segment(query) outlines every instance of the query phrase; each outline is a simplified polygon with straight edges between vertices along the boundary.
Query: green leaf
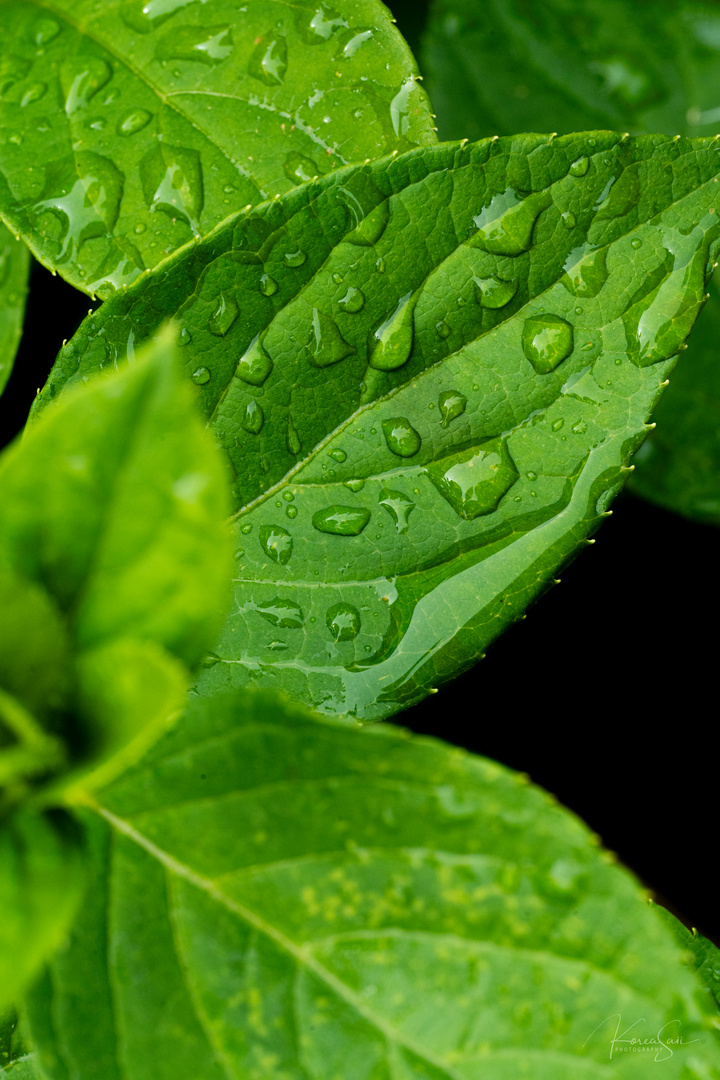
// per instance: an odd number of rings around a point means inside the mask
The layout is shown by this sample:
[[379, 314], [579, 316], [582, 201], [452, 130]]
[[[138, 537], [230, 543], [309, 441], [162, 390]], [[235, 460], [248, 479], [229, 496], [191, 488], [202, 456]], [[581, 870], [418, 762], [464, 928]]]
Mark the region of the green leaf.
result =
[[646, 435], [646, 419], [701, 305], [718, 237], [718, 143], [598, 132], [557, 138], [533, 136], [421, 150], [337, 173], [224, 223], [208, 239], [170, 259], [151, 276], [108, 301], [63, 349], [37, 406], [107, 365], [173, 315], [180, 328], [184, 366], [235, 475], [236, 604], [198, 685], [205, 692], [258, 681], [322, 709], [375, 720], [412, 703], [474, 661], [547, 585], [596, 528], [627, 473], [627, 461]]
[[[92, 847], [92, 884], [66, 950], [56, 956], [27, 1002], [31, 1033], [47, 1080], [140, 1080], [161, 1076], [179, 1080], [347, 1078], [355, 1080], [505, 1080], [522, 1074], [535, 1080], [656, 1076], [659, 1060], [666, 1078], [714, 1080], [720, 1075], [720, 1050], [714, 1016], [695, 976], [682, 965], [683, 952], [646, 902], [636, 881], [603, 852], [587, 829], [546, 794], [501, 766], [385, 725], [367, 731], [315, 717], [263, 695], [195, 701], [182, 721], [136, 770], [107, 790], [86, 816]], [[634, 1036], [684, 1040], [644, 1055], [609, 1051], [619, 1018]]]
[[62, 941], [79, 902], [83, 881], [83, 853], [78, 827], [62, 810], [49, 815], [23, 809], [0, 821], [0, 997], [0, 1014], [15, 1005], [41, 966]]
[[[667, 0], [660, 4], [635, 4], [627, 0], [593, 0], [572, 13], [561, 0], [435, 0], [424, 42], [424, 59], [442, 138], [508, 135], [519, 130], [568, 132], [592, 126], [689, 135], [715, 134], [720, 117], [720, 13], [714, 4]], [[717, 362], [717, 342], [720, 338], [720, 306], [716, 284], [684, 358], [656, 415], [658, 427], [636, 459], [637, 471], [630, 481], [631, 491], [692, 519], [720, 524], [720, 446], [717, 435], [720, 400], [720, 366]]]
[[38, 1080], [39, 1076], [34, 1064], [36, 1057], [27, 1050], [16, 1012], [11, 1012], [4, 1019], [0, 1019], [0, 1076], [9, 1076], [12, 1071], [13, 1080]]
[[665, 924], [670, 927], [677, 941], [686, 952], [688, 959], [688, 966], [697, 974], [720, 1012], [720, 951], [714, 943], [707, 939], [694, 928], [690, 931], [682, 923], [663, 907], [658, 907], [658, 912]]
[[11, 373], [16, 352], [21, 337], [29, 272], [30, 256], [26, 245], [15, 239], [5, 227], [0, 224], [0, 393], [2, 393]]
[[288, 5], [277, 0], [258, 0], [242, 6], [225, 0], [123, 0], [115, 4], [98, 4], [93, 0], [58, 0], [50, 10], [19, 0], [0, 4], [0, 31], [3, 43], [0, 125], [5, 132], [0, 160], [0, 213], [39, 258], [80, 289], [104, 297], [246, 204], [254, 204], [345, 163], [436, 141], [427, 99], [417, 82], [413, 57], [379, 0], [355, 0], [343, 4], [341, 14], [319, 0]]

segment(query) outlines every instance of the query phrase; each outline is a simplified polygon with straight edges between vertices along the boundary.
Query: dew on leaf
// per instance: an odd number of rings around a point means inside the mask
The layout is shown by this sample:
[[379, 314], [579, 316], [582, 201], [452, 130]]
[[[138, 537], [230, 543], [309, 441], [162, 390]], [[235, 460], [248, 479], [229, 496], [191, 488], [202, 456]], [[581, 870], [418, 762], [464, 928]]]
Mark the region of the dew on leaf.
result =
[[288, 425], [286, 441], [286, 445], [289, 453], [293, 455], [298, 455], [302, 448], [301, 441], [293, 423], [292, 416], [288, 413]]
[[274, 86], [279, 85], [284, 81], [288, 60], [288, 52], [286, 38], [278, 33], [270, 33], [259, 40], [254, 49], [250, 59], [248, 68], [249, 74], [267, 85]]
[[246, 535], [252, 532], [253, 527], [253, 523], [247, 523], [241, 527], [241, 532]]
[[591, 298], [597, 295], [607, 280], [608, 275], [607, 264], [607, 248], [595, 248], [585, 243], [573, 249], [567, 257], [563, 268], [564, 272], [560, 280], [562, 285], [574, 296], [584, 298]]
[[437, 401], [441, 417], [441, 427], [446, 428], [455, 419], [464, 413], [467, 405], [467, 398], [462, 394], [453, 390], [442, 391]]
[[251, 399], [247, 404], [241, 419], [241, 425], [246, 432], [256, 435], [261, 431], [264, 423], [264, 416], [263, 411], [259, 404], [255, 399]]
[[297, 268], [303, 265], [307, 259], [307, 253], [300, 249], [294, 252], [286, 253], [284, 256], [284, 262], [287, 267], [292, 268]]
[[530, 195], [523, 199], [511, 188], [493, 197], [490, 202], [473, 220], [478, 230], [469, 241], [471, 246], [479, 246], [490, 253], [498, 255], [516, 256], [529, 249], [532, 242], [532, 233], [539, 214], [551, 204], [550, 195], [544, 192]]
[[477, 517], [494, 511], [502, 498], [518, 479], [518, 473], [503, 439], [494, 439], [473, 448], [431, 464], [426, 469], [429, 479], [458, 515], [465, 520], [473, 520]]
[[216, 336], [225, 336], [237, 318], [239, 313], [239, 307], [235, 298], [222, 292], [219, 297], [214, 311], [208, 321], [208, 330]]
[[421, 438], [419, 434], [412, 426], [406, 417], [395, 417], [382, 421], [382, 427], [388, 449], [395, 455], [405, 458], [410, 457], [417, 453], [421, 445]]
[[[390, 215], [389, 201], [385, 199], [372, 209], [361, 217], [356, 212], [353, 216], [356, 222], [355, 228], [345, 236], [346, 241], [357, 246], [368, 247], [374, 246], [382, 236], [388, 224]], [[344, 200], [347, 204], [347, 195]]]
[[352, 479], [346, 482], [345, 485], [348, 489], [354, 492], [357, 492], [363, 489], [365, 485], [365, 480], [360, 478]]
[[379, 273], [384, 273], [386, 268], [386, 262], [383, 257], [379, 257], [376, 262], [376, 268]]
[[232, 53], [233, 47], [232, 31], [228, 24], [213, 26], [186, 26], [175, 29], [161, 38], [156, 49], [156, 58], [161, 61], [166, 60], [174, 60], [197, 61], [209, 66], [220, 63]]
[[569, 170], [570, 175], [577, 177], [581, 177], [586, 175], [588, 171], [590, 162], [587, 156], [583, 155], [577, 159], [570, 165]]
[[[370, 29], [355, 32], [343, 45], [338, 54], [338, 58], [344, 59], [348, 59], [352, 58], [364, 43], [372, 39], [374, 31]], [[354, 117], [359, 118], [357, 111]], [[359, 114], [361, 117], [362, 113], [360, 110]]]
[[202, 168], [198, 151], [170, 145], [164, 141], [152, 147], [140, 162], [140, 176], [145, 202], [151, 212], [159, 211], [174, 219], [182, 221], [197, 233], [204, 200]]
[[412, 93], [416, 86], [415, 77], [411, 75], [403, 84], [390, 103], [390, 116], [395, 135], [399, 138], [406, 137], [410, 127], [411, 108], [410, 101]]
[[30, 86], [21, 99], [21, 107], [25, 107], [41, 99], [45, 94], [47, 90], [47, 84], [43, 82], [36, 82]]
[[336, 448], [329, 451], [329, 456], [335, 461], [339, 463], [345, 462], [347, 458], [347, 453], [343, 450], [339, 448]]
[[152, 118], [152, 114], [146, 110], [142, 109], [137, 109], [127, 114], [122, 121], [119, 122], [117, 129], [118, 135], [129, 136], [135, 134], [144, 129]]
[[37, 46], [41, 47], [53, 41], [59, 34], [61, 29], [59, 25], [55, 20], [48, 18], [40, 18], [34, 24], [32, 30], [32, 38]]
[[259, 289], [262, 295], [269, 297], [275, 294], [278, 290], [278, 284], [271, 276], [264, 272], [260, 280]]
[[571, 211], [566, 211], [562, 213], [561, 218], [564, 227], [569, 230], [574, 229], [577, 223], [575, 214]]
[[307, 352], [308, 361], [315, 367], [324, 368], [339, 362], [355, 351], [343, 338], [336, 324], [332, 318], [315, 308], [313, 312], [311, 331]]
[[273, 561], [281, 565], [286, 565], [291, 557], [293, 546], [293, 540], [290, 534], [281, 526], [273, 525], [262, 525], [259, 531], [259, 540], [261, 548]]
[[258, 387], [263, 384], [273, 369], [273, 362], [260, 341], [262, 335], [258, 334], [252, 341], [245, 352], [238, 361], [235, 374], [241, 380], [251, 385]]
[[341, 29], [349, 27], [347, 21], [335, 11], [324, 4], [320, 4], [313, 10], [302, 12], [298, 19], [298, 28], [303, 39], [309, 45], [321, 44], [329, 39]]
[[63, 67], [61, 74], [65, 93], [65, 110], [67, 115], [71, 116], [78, 110], [87, 106], [96, 93], [110, 81], [113, 73], [112, 69], [106, 61], [98, 57], [91, 56], [80, 60], [75, 60], [72, 65], [67, 68]]
[[360, 534], [370, 519], [370, 511], [365, 508], [338, 505], [333, 505], [316, 512], [313, 516], [312, 523], [314, 528], [320, 532], [343, 536], [355, 536]]
[[518, 280], [505, 281], [493, 276], [486, 278], [473, 277], [474, 289], [477, 302], [483, 307], [491, 309], [498, 309], [507, 305], [513, 298], [517, 292]]
[[359, 611], [351, 604], [342, 602], [332, 606], [326, 612], [326, 624], [335, 641], [342, 642], [353, 640], [359, 632], [361, 625], [361, 619]]
[[636, 237], [631, 240], [631, 245], [635, 250], [639, 249], [642, 245], [642, 240]]
[[338, 301], [338, 307], [344, 312], [354, 314], [362, 310], [365, 302], [365, 297], [363, 292], [357, 287], [349, 286], [344, 297]]
[[202, 660], [201, 663], [201, 667], [207, 669], [211, 668], [221, 661], [221, 659], [215, 652], [208, 652]]
[[413, 343], [413, 317], [415, 301], [411, 292], [400, 299], [393, 313], [375, 330], [370, 342], [371, 351], [369, 361], [370, 366], [380, 371], [392, 371], [404, 365], [410, 357]]
[[295, 184], [301, 184], [312, 180], [318, 175], [319, 171], [315, 162], [311, 159], [296, 152], [287, 155], [283, 168], [285, 174], [288, 179]]
[[211, 373], [207, 367], [201, 367], [194, 371], [191, 377], [193, 382], [198, 385], [203, 385], [209, 382], [211, 378]]
[[395, 490], [383, 489], [380, 494], [379, 503], [389, 513], [398, 534], [407, 534], [410, 514], [416, 506], [415, 502], [402, 492]]
[[304, 617], [301, 607], [293, 600], [277, 597], [270, 601], [255, 605], [254, 611], [273, 626], [285, 629], [300, 629], [304, 624]]
[[551, 372], [572, 353], [574, 344], [572, 326], [559, 316], [551, 314], [532, 316], [525, 320], [522, 333], [522, 346], [524, 354], [538, 373], [546, 374]]
[[444, 340], [450, 336], [451, 331], [450, 327], [445, 320], [440, 320], [436, 325], [435, 329], [439, 337]]

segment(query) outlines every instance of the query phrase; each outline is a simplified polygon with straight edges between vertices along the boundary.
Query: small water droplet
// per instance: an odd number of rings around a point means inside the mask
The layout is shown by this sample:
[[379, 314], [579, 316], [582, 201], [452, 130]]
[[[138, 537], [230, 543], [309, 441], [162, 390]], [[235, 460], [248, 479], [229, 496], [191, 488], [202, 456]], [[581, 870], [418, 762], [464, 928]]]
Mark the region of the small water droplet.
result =
[[570, 175], [577, 177], [581, 177], [586, 175], [588, 171], [590, 162], [588, 157], [583, 155], [572, 163], [569, 168]]
[[198, 385], [203, 385], [209, 382], [211, 378], [211, 373], [207, 367], [199, 367], [191, 376], [193, 382]]
[[321, 532], [335, 535], [348, 536], [355, 536], [360, 534], [370, 519], [370, 511], [365, 508], [337, 505], [333, 505], [314, 513], [312, 523], [315, 529]]
[[307, 348], [307, 359], [314, 367], [323, 368], [339, 362], [355, 351], [344, 339], [333, 319], [314, 307], [310, 339]]
[[587, 424], [584, 420], [580, 420], [575, 423], [572, 427], [572, 432], [576, 434], [582, 434], [586, 432], [587, 428]]
[[464, 413], [467, 405], [467, 398], [457, 391], [449, 390], [441, 393], [438, 399], [438, 405], [441, 416], [441, 426], [445, 428], [456, 418]]
[[247, 404], [241, 420], [241, 425], [246, 432], [257, 435], [262, 429], [264, 422], [264, 417], [263, 410], [255, 399], [251, 399]]
[[338, 273], [333, 273], [332, 278], [332, 279], [335, 284], [339, 284], [343, 283], [343, 277]]
[[191, 342], [192, 338], [189, 332], [186, 327], [182, 327], [178, 335], [178, 346], [186, 346]]
[[339, 603], [329, 608], [326, 614], [326, 624], [335, 641], [339, 642], [352, 641], [357, 635], [361, 626], [361, 619], [359, 611], [354, 606], [347, 603]]
[[298, 268], [306, 262], [307, 258], [307, 254], [302, 250], [296, 250], [298, 251], [284, 254], [284, 262], [287, 267], [294, 268]]
[[394, 523], [398, 534], [407, 534], [410, 514], [416, 506], [415, 502], [402, 492], [395, 490], [381, 490], [379, 502], [387, 511]]
[[233, 51], [233, 40], [230, 26], [225, 24], [214, 26], [183, 26], [171, 31], [159, 40], [156, 50], [156, 59], [161, 61], [180, 60], [200, 62], [211, 67], [225, 60]]
[[301, 441], [293, 423], [292, 416], [288, 413], [288, 428], [287, 432], [286, 445], [289, 453], [295, 456], [299, 454], [302, 448]]
[[571, 211], [566, 211], [562, 213], [561, 218], [564, 227], [569, 230], [574, 229], [577, 223], [575, 214]]
[[42, 47], [56, 38], [60, 32], [60, 26], [55, 20], [47, 18], [42, 18], [35, 22], [32, 32], [33, 40], [38, 47]]
[[283, 82], [287, 68], [288, 54], [286, 38], [278, 33], [269, 33], [261, 38], [257, 43], [250, 58], [248, 69], [251, 76], [268, 85], [275, 86]]
[[286, 510], [286, 514], [288, 518], [293, 519], [297, 516], [298, 512], [298, 508], [293, 505], [289, 505]]
[[295, 184], [300, 184], [308, 182], [314, 179], [319, 173], [318, 167], [314, 161], [296, 152], [293, 152], [287, 156], [283, 167], [286, 177]]
[[471, 520], [494, 511], [502, 498], [518, 479], [518, 473], [503, 439], [496, 439], [429, 465], [426, 471], [429, 478], [439, 492], [450, 504], [457, 515], [466, 520]]
[[384, 273], [386, 268], [386, 262], [384, 257], [379, 257], [376, 262], [376, 268], [379, 273]]
[[507, 305], [513, 298], [517, 292], [518, 280], [505, 281], [493, 276], [481, 279], [473, 276], [476, 300], [481, 306], [491, 309], [499, 309]]
[[400, 299], [393, 313], [375, 330], [370, 342], [371, 348], [369, 365], [377, 370], [388, 371], [395, 370], [405, 364], [411, 355], [413, 340], [413, 315], [416, 299], [411, 292]]
[[261, 343], [261, 336], [259, 333], [252, 341], [245, 352], [238, 361], [235, 374], [241, 380], [251, 385], [258, 387], [263, 384], [273, 369], [273, 362]]
[[358, 478], [356, 479], [352, 479], [346, 482], [345, 485], [348, 489], [354, 492], [357, 492], [363, 489], [365, 485], [365, 480]]
[[354, 314], [359, 312], [363, 308], [365, 301], [364, 293], [357, 287], [349, 286], [344, 297], [338, 301], [338, 306], [343, 312]]
[[583, 314], [583, 308], [577, 305], [574, 309], [574, 313], [579, 316]]
[[347, 458], [347, 455], [345, 451], [339, 448], [336, 448], [329, 451], [329, 455], [335, 462], [341, 463], [345, 462]]
[[301, 607], [295, 602], [289, 599], [276, 598], [261, 604], [254, 605], [254, 611], [273, 626], [286, 629], [300, 629], [304, 624], [304, 617]]
[[244, 524], [241, 529], [241, 532], [246, 535], [252, 532], [253, 526], [254, 525], [251, 523]]
[[436, 325], [436, 331], [438, 335], [442, 340], [447, 339], [450, 335], [451, 331], [450, 327], [445, 320], [440, 320]]
[[36, 82], [31, 85], [25, 93], [21, 101], [21, 106], [24, 107], [41, 99], [45, 94], [47, 90], [47, 84], [43, 82]]
[[350, 220], [356, 223], [354, 228], [345, 237], [346, 241], [357, 246], [372, 247], [377, 243], [383, 234], [389, 222], [390, 212], [389, 202], [386, 198], [371, 210], [365, 214], [357, 201], [344, 189], [339, 190], [345, 194], [344, 201], [350, 213]]
[[259, 288], [262, 295], [269, 297], [275, 294], [278, 290], [278, 284], [269, 274], [264, 273], [260, 279]]
[[283, 493], [283, 499], [287, 502], [293, 502], [295, 497], [293, 492], [289, 490], [285, 490]]
[[134, 231], [136, 235], [140, 235], [144, 233], [147, 227], [144, 223], [140, 222], [134, 227]]
[[383, 431], [388, 448], [393, 454], [405, 458], [410, 457], [417, 453], [421, 445], [421, 438], [419, 434], [405, 417], [396, 417], [381, 421]]
[[239, 548], [234, 552], [234, 557], [235, 561], [240, 561], [244, 557], [245, 553], [245, 549]]
[[641, 192], [641, 186], [638, 168], [637, 164], [626, 167], [620, 175], [611, 179], [600, 196], [596, 205], [596, 214], [594, 223], [604, 221], [624, 215], [636, 207], [639, 201]]
[[563, 418], [559, 418], [553, 422], [551, 426], [553, 431], [558, 431], [563, 428], [564, 422]]
[[117, 131], [119, 135], [130, 136], [144, 129], [152, 118], [152, 114], [146, 110], [142, 109], [138, 109], [129, 113], [125, 117], [118, 125]]
[[639, 249], [642, 245], [642, 239], [636, 237], [631, 240], [631, 245], [635, 250]]
[[529, 480], [534, 481], [537, 479], [537, 475], [538, 474], [533, 471], [527, 471], [526, 475]]
[[273, 561], [281, 565], [286, 565], [291, 557], [293, 546], [293, 540], [290, 534], [281, 526], [273, 525], [262, 525], [259, 532], [259, 540], [261, 548]]
[[538, 373], [547, 374], [551, 372], [572, 353], [574, 345], [572, 325], [557, 315], [548, 314], [533, 316], [525, 320], [522, 333], [522, 348], [526, 357]]
[[237, 318], [239, 313], [239, 308], [236, 300], [231, 296], [221, 293], [218, 299], [216, 308], [208, 322], [208, 330], [216, 336], [225, 336]]

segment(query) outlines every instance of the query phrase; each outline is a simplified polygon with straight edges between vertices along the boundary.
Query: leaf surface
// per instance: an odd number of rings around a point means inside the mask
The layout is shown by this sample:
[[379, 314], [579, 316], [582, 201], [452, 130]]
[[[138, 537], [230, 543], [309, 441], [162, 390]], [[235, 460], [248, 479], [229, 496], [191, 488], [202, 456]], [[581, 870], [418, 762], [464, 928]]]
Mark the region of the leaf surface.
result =
[[253, 682], [282, 688], [320, 709], [374, 719], [404, 708], [469, 664], [553, 579], [557, 570], [593, 533], [625, 476], [628, 459], [646, 434], [646, 418], [703, 301], [708, 261], [717, 247], [718, 151], [715, 141], [634, 140], [600, 131], [556, 139], [538, 136], [432, 148], [336, 173], [255, 211], [231, 218], [205, 240], [103, 305], [61, 353], [37, 408], [91, 373], [108, 367], [169, 316], [176, 318], [186, 371], [232, 468], [235, 506], [236, 604], [198, 685], [209, 691]]
[[713, 942], [706, 938], [695, 929], [689, 930], [666, 909], [658, 906], [658, 913], [674, 934], [677, 941], [686, 952], [689, 967], [696, 972], [720, 1013], [720, 950]]
[[[360, 1080], [506, 1080], [519, 1074], [534, 1080], [661, 1076], [686, 1080], [717, 1080], [720, 1064], [714, 1016], [695, 976], [682, 965], [682, 951], [643, 898], [636, 881], [596, 846], [586, 828], [544, 793], [501, 766], [387, 726], [361, 731], [339, 721], [324, 722], [292, 706], [253, 695], [194, 702], [181, 722], [134, 772], [124, 775], [86, 815], [92, 847], [92, 884], [66, 950], [58, 956], [27, 1002], [31, 1033], [47, 1080], [144, 1080], [150, 1076], [197, 1080], [349, 1077]], [[636, 1037], [681, 1036], [684, 1044], [642, 1055], [609, 1051], [619, 1015]]]
[[436, 141], [427, 99], [415, 80], [417, 71], [411, 54], [379, 0], [349, 0], [340, 13], [318, 0], [288, 4], [275, 0], [260, 0], [241, 6], [228, 0], [125, 0], [111, 4], [82, 0], [58, 0], [52, 6], [21, 0], [0, 2], [3, 92], [0, 104], [0, 213], [16, 232], [20, 232], [38, 258], [80, 289], [104, 297], [244, 205], [256, 203], [349, 162]]
[[0, 224], [0, 393], [2, 393], [11, 373], [16, 352], [21, 338], [30, 264], [30, 255], [26, 245], [15, 239], [8, 229]]
[[[716, 133], [720, 119], [720, 15], [715, 4], [670, 0], [657, 4], [635, 4], [625, 0], [595, 0], [572, 12], [559, 0], [543, 0], [532, 4], [511, 0], [435, 0], [422, 49], [442, 138], [509, 135], [520, 130], [569, 132], [593, 126], [691, 136]], [[636, 459], [637, 470], [628, 484], [635, 493], [692, 519], [720, 524], [720, 442], [717, 435], [720, 404], [720, 369], [717, 346], [720, 335], [720, 303], [715, 283], [689, 347], [654, 417], [658, 426]]]

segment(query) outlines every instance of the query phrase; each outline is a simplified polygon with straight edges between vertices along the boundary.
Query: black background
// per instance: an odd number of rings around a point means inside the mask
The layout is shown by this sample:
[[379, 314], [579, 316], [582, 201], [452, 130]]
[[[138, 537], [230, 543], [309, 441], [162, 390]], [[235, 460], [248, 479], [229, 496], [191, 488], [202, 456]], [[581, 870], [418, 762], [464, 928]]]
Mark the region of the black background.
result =
[[[720, 944], [720, 912], [716, 903], [717, 863], [718, 631], [720, 596], [717, 568], [720, 534], [623, 494], [613, 505], [614, 512], [597, 535], [597, 543], [562, 573], [562, 582], [530, 609], [527, 619], [511, 628], [489, 651], [486, 660], [396, 720], [419, 733], [433, 735], [527, 773], [580, 816], [667, 907]], [[21, 430], [36, 389], [42, 386], [63, 338], [70, 338], [91, 305], [88, 298], [34, 264], [24, 337], [10, 384], [0, 400], [0, 443], [4, 444]], [[391, 7], [405, 36], [415, 48], [425, 5], [396, 0]]]

